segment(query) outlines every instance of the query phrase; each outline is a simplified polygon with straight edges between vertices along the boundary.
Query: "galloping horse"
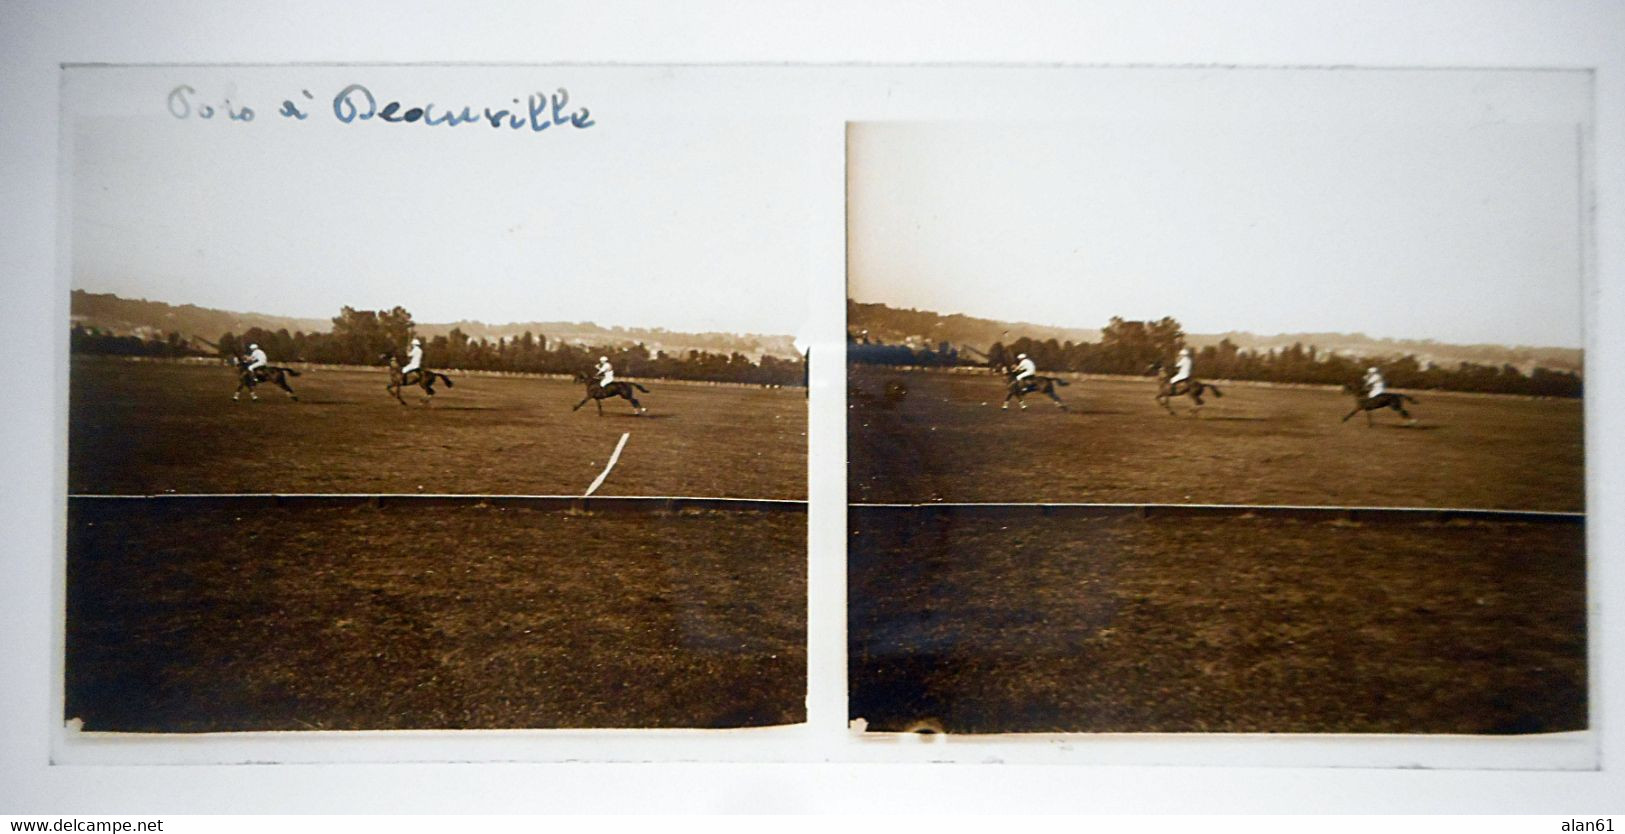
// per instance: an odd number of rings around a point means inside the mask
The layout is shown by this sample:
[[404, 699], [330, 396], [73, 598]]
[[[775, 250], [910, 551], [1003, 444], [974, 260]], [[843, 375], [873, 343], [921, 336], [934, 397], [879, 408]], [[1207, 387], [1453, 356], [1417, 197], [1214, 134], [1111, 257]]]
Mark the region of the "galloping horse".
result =
[[585, 373], [576, 372], [575, 381], [586, 385], [586, 396], [571, 409], [575, 412], [590, 400], [597, 406], [599, 416], [603, 416], [602, 399], [618, 397], [628, 399], [634, 410], [634, 415], [646, 413], [647, 409], [643, 407], [633, 393], [634, 389], [648, 394], [650, 390], [635, 382], [615, 381], [606, 386], [600, 385], [597, 379]]
[[255, 386], [263, 382], [274, 384], [284, 390], [292, 400], [297, 401], [298, 397], [286, 381], [286, 376], [300, 376], [299, 371], [285, 367], [267, 365], [254, 370], [249, 369], [249, 360], [239, 357], [235, 362], [239, 375], [239, 384], [233, 396], [234, 401], [239, 400], [241, 393], [246, 389], [250, 394], [252, 400], [257, 401], [257, 395], [254, 390]]
[[[443, 381], [448, 388], [453, 387], [453, 381], [445, 374], [421, 368], [403, 374], [399, 360], [393, 352], [388, 352], [379, 357], [389, 365], [390, 380], [385, 389], [402, 404], [406, 404], [401, 395], [402, 386], [415, 385], [421, 388], [428, 397], [433, 397], [435, 393], [433, 386], [436, 379]], [[424, 404], [428, 404], [431, 400], [425, 399]]]
[[1174, 370], [1159, 360], [1149, 365], [1148, 372], [1159, 377], [1159, 390], [1155, 397], [1157, 403], [1166, 409], [1170, 414], [1177, 415], [1170, 403], [1171, 398], [1179, 396], [1189, 396], [1194, 402], [1192, 416], [1197, 415], [1204, 404], [1203, 395], [1210, 391], [1216, 397], [1223, 397], [1222, 393], [1218, 387], [1210, 383], [1204, 383], [1193, 378], [1174, 383], [1170, 382]]
[[1356, 398], [1356, 407], [1342, 418], [1342, 423], [1364, 410], [1368, 423], [1368, 428], [1374, 425], [1371, 412], [1387, 408], [1394, 410], [1406, 419], [1408, 423], [1414, 425], [1416, 421], [1403, 406], [1403, 402], [1417, 403], [1417, 399], [1405, 394], [1393, 392], [1385, 392], [1374, 397], [1367, 397], [1364, 388], [1346, 382], [1343, 387], [1344, 392]]
[[1057, 385], [1064, 386], [1070, 385], [1066, 380], [1055, 377], [1034, 375], [1022, 380], [1016, 380], [1017, 372], [1013, 367], [1007, 365], [994, 369], [1006, 376], [1007, 386], [1007, 394], [1000, 408], [1007, 411], [1009, 401], [1014, 398], [1022, 410], [1027, 409], [1023, 398], [1030, 393], [1042, 393], [1050, 397], [1060, 409], [1070, 410], [1054, 390]]

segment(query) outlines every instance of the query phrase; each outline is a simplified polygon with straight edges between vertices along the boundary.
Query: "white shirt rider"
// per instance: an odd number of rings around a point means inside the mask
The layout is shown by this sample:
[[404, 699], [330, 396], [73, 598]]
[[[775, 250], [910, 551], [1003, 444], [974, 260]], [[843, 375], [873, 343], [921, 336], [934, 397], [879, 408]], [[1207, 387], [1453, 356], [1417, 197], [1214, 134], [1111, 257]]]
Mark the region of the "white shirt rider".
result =
[[1024, 353], [1018, 355], [1018, 362], [1016, 366], [1017, 373], [1015, 377], [1015, 381], [1021, 381], [1029, 378], [1035, 375], [1037, 370], [1035, 362]]
[[1384, 379], [1379, 370], [1375, 366], [1368, 368], [1364, 380], [1368, 398], [1374, 398], [1384, 393], [1386, 384]]
[[418, 370], [422, 367], [423, 351], [420, 338], [414, 338], [408, 352], [408, 363], [401, 369], [403, 374]]
[[247, 371], [254, 372], [268, 365], [268, 357], [264, 350], [260, 348], [257, 344], [250, 344], [248, 357], [250, 361], [247, 367]]
[[1193, 361], [1191, 351], [1188, 347], [1181, 349], [1176, 365], [1176, 371], [1169, 381], [1170, 385], [1190, 379], [1193, 369]]
[[614, 372], [611, 364], [606, 356], [601, 356], [595, 370], [600, 387], [606, 387], [614, 381]]

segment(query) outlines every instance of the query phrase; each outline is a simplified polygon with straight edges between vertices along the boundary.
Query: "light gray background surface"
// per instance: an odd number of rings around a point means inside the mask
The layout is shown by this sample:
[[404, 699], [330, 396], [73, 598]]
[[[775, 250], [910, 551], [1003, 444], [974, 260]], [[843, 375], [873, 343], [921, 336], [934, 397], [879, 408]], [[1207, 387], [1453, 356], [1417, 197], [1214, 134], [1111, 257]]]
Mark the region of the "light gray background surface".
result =
[[[1618, 769], [1589, 772], [1270, 768], [1242, 755], [1229, 767], [1113, 767], [927, 763], [929, 751], [909, 751], [910, 764], [428, 764], [146, 767], [49, 765], [55, 605], [51, 597], [61, 485], [57, 441], [64, 392], [53, 390], [67, 301], [58, 276], [57, 123], [60, 62], [418, 62], [1052, 62], [1094, 64], [1357, 65], [1395, 67], [1597, 67], [1597, 284], [1590, 291], [1589, 389], [1593, 564], [1602, 644], [1620, 657], [1620, 622], [1607, 616], [1621, 602], [1621, 545], [1620, 496], [1619, 373], [1625, 145], [1625, 65], [1619, 52], [1625, 16], [1619, 3], [1307, 3], [1282, 1], [1233, 4], [1117, 3], [1077, 9], [1057, 4], [794, 4], [704, 3], [669, 9], [647, 4], [469, 4], [430, 6], [284, 4], [269, 12], [238, 4], [20, 3], [0, 11], [4, 219], [0, 248], [5, 297], [0, 353], [17, 376], [0, 405], [6, 438], [0, 520], [7, 532], [0, 562], [0, 756], [4, 757], [0, 812], [424, 811], [923, 809], [1142, 811], [1415, 811], [1575, 813], [1616, 810], [1625, 786]], [[812, 493], [813, 667], [839, 666], [842, 577], [841, 385], [839, 364], [815, 364]], [[1593, 693], [1604, 741], [1604, 768], [1625, 755], [1620, 725], [1625, 678], [1616, 659], [1597, 669]], [[842, 304], [835, 280], [812, 304], [817, 343], [838, 340]], [[814, 674], [811, 717], [828, 722], [842, 683]], [[841, 758], [840, 734], [814, 744], [810, 758]], [[694, 118], [726, 102], [693, 102]]]

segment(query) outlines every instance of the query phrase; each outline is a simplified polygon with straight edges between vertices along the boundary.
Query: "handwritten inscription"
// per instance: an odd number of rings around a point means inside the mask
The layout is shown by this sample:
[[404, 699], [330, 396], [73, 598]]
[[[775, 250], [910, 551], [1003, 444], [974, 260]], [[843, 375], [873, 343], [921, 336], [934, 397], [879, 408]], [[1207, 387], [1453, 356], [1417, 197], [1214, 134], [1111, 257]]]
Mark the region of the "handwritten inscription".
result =
[[229, 121], [248, 122], [254, 119], [255, 114], [252, 108], [246, 106], [234, 107], [229, 100], [223, 100], [218, 108], [200, 99], [195, 89], [188, 85], [180, 85], [170, 92], [167, 104], [170, 113], [178, 119], [196, 118], [206, 120], [214, 118], [221, 113]]
[[[492, 129], [538, 133], [551, 128], [587, 129], [596, 124], [587, 107], [572, 107], [569, 92], [562, 87], [551, 93], [535, 92], [528, 94], [523, 101], [517, 97], [510, 99], [512, 106], [495, 107], [460, 104], [448, 106], [429, 101], [419, 104], [381, 96], [363, 84], [355, 83], [342, 88], [331, 100], [331, 113], [337, 122], [348, 125], [369, 122], [454, 127], [465, 125], [487, 126]], [[167, 109], [177, 119], [219, 120], [234, 122], [252, 122], [256, 116], [253, 108], [223, 99], [212, 101], [201, 95], [192, 86], [183, 84], [174, 88], [168, 96]], [[276, 112], [280, 117], [303, 122], [319, 109], [316, 97], [307, 89], [301, 89], [299, 96], [285, 98]]]

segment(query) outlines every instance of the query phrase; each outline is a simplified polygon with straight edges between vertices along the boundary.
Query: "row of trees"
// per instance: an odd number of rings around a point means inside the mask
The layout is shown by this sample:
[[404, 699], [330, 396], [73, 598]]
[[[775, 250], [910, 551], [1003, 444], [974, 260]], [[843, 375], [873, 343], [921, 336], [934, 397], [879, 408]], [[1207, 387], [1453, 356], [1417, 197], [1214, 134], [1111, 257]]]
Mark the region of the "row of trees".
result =
[[[526, 332], [514, 338], [474, 339], [458, 329], [424, 340], [425, 364], [433, 369], [572, 374], [593, 369], [599, 356], [609, 356], [619, 376], [703, 380], [753, 384], [804, 385], [804, 362], [765, 355], [757, 363], [737, 351], [724, 354], [692, 350], [680, 355], [649, 351], [644, 345], [585, 346], [548, 343], [547, 337]], [[294, 362], [370, 365], [381, 364], [381, 356], [392, 353], [403, 358], [416, 329], [410, 313], [400, 306], [386, 311], [358, 310], [345, 306], [333, 321], [332, 331], [311, 333], [251, 328], [240, 334], [227, 332], [207, 352], [186, 345], [175, 333], [158, 345], [176, 345], [173, 352], [154, 352], [150, 343], [134, 337], [105, 336], [75, 328], [72, 346], [76, 352], [171, 356], [196, 355], [242, 356], [250, 344], [258, 344], [276, 365]]]
[[180, 334], [172, 332], [161, 338], [145, 338], [133, 335], [115, 335], [75, 324], [70, 333], [70, 351], [77, 353], [91, 353], [109, 355], [172, 358], [213, 355], [207, 351], [201, 350], [184, 339]]
[[[1367, 367], [1378, 366], [1391, 387], [1568, 397], [1580, 397], [1583, 386], [1578, 374], [1537, 367], [1528, 374], [1509, 364], [1493, 365], [1462, 362], [1451, 368], [1423, 362], [1412, 355], [1378, 357], [1350, 356], [1318, 351], [1316, 347], [1297, 344], [1285, 349], [1244, 350], [1226, 339], [1193, 351], [1195, 372], [1199, 378], [1338, 385], [1359, 381]], [[997, 342], [980, 358], [946, 344], [916, 349], [900, 345], [882, 345], [850, 337], [849, 354], [854, 361], [878, 364], [944, 366], [972, 364], [1013, 365], [1018, 354], [1025, 353], [1042, 369], [1091, 373], [1145, 375], [1154, 363], [1170, 364], [1186, 340], [1178, 321], [1168, 317], [1151, 322], [1127, 321], [1114, 316], [1097, 342], [1018, 339], [1007, 345]]]

